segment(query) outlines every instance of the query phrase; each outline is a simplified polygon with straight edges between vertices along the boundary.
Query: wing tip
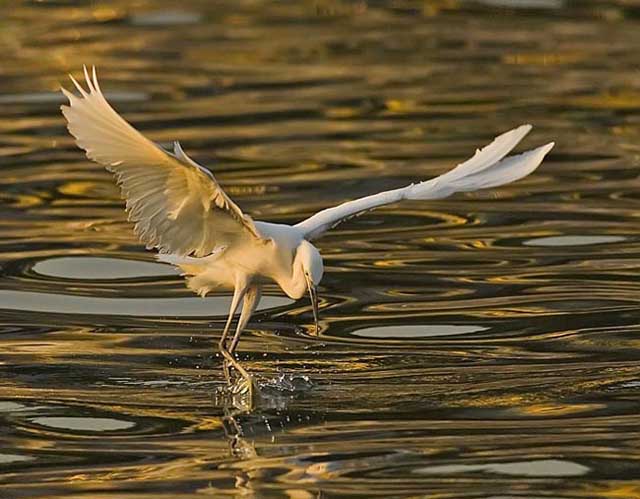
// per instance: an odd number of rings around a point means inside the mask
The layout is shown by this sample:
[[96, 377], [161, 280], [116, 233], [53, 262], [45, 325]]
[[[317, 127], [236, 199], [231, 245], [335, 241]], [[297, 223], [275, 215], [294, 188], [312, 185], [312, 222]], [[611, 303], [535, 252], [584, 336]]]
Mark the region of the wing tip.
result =
[[73, 104], [73, 100], [75, 97], [71, 92], [61, 85], [60, 86], [60, 90], [64, 97], [68, 99], [69, 102], [67, 106], [66, 104], [61, 105], [61, 108], [63, 111]]
[[538, 169], [538, 168], [543, 162], [548, 153], [552, 150], [555, 145], [555, 142], [550, 142], [548, 143], [533, 149], [529, 150], [517, 155], [506, 158], [515, 161], [519, 159], [524, 160], [521, 170], [522, 173], [505, 183], [511, 183], [521, 179], [529, 175]]
[[533, 126], [529, 123], [524, 123], [517, 127], [516, 130], [526, 130], [527, 133], [532, 130]]
[[[96, 66], [94, 65], [91, 66], [91, 72], [89, 72], [87, 65], [83, 64], [83, 73], [88, 92], [84, 88], [73, 75], [72, 73], [67, 73], [71, 81], [83, 98], [87, 98], [88, 95], [95, 94], [101, 94], [101, 90], [98, 82]], [[71, 98], [76, 96], [61, 85], [60, 89], [65, 96], [71, 101]]]
[[545, 158], [548, 154], [555, 146], [555, 142], [552, 141], [544, 145], [540, 146], [532, 151], [539, 161], [533, 170], [537, 169], [541, 165]]
[[531, 152], [535, 154], [539, 154], [541, 158], [541, 160], [552, 150], [556, 143], [552, 141], [544, 145], [538, 147], [532, 150]]
[[521, 141], [533, 128], [532, 124], [526, 123], [518, 126], [510, 131], [502, 135], [507, 136], [513, 135], [517, 137], [515, 146]]

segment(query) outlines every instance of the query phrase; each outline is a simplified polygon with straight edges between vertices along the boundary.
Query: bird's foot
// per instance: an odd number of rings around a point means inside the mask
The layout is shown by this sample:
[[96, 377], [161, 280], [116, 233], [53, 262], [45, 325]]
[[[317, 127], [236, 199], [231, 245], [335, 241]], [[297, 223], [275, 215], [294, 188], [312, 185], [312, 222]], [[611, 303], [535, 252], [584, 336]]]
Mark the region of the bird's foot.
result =
[[257, 404], [259, 397], [259, 388], [255, 379], [249, 375], [245, 376], [241, 375], [236, 377], [233, 381], [229, 383], [228, 388], [230, 394], [236, 407], [240, 406], [247, 410], [252, 410]]
[[240, 375], [230, 386], [231, 392], [235, 395], [245, 395], [253, 397], [257, 392], [257, 384], [252, 376], [246, 377]]

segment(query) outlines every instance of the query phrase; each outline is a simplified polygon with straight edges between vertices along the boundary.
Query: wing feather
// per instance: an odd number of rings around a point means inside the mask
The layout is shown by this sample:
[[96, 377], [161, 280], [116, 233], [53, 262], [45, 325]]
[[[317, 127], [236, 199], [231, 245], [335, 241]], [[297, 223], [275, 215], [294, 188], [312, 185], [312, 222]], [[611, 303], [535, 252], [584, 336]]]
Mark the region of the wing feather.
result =
[[296, 225], [306, 239], [313, 240], [344, 221], [367, 212], [380, 206], [404, 200], [424, 200], [445, 198], [457, 192], [465, 192], [500, 186], [517, 180], [533, 172], [541, 163], [546, 155], [553, 148], [554, 142], [515, 156], [504, 158], [522, 139], [531, 129], [531, 125], [523, 125], [497, 137], [488, 145], [482, 149], [477, 150], [473, 157], [446, 173], [433, 179], [398, 189], [383, 192], [344, 203], [321, 211]]
[[201, 257], [212, 253], [216, 248], [229, 245], [241, 238], [261, 238], [253, 222], [227, 195], [210, 172], [196, 163], [186, 155], [178, 142], [174, 142], [174, 154], [169, 153], [145, 137], [119, 115], [109, 104], [101, 91], [94, 67], [91, 76], [84, 67], [87, 90], [71, 76], [72, 81], [81, 96], [77, 96], [62, 87], [62, 91], [70, 103], [60, 108], [68, 123], [69, 132], [75, 137], [77, 145], [86, 151], [87, 157], [103, 165], [113, 174], [125, 200], [129, 218], [135, 224], [134, 231], [148, 248], [157, 248], [160, 252]]

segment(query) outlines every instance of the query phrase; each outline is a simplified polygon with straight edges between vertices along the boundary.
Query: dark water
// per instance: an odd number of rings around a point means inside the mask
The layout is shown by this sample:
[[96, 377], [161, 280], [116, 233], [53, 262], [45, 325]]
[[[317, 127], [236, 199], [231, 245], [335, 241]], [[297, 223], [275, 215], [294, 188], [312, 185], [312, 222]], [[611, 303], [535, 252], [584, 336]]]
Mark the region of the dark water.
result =
[[[139, 2], [7, 2], [0, 9], [0, 498], [284, 497], [294, 499], [345, 497], [424, 498], [640, 498], [640, 181], [640, 2], [632, 1], [499, 0], [236, 2]], [[193, 298], [176, 272], [156, 262], [134, 239], [110, 176], [76, 149], [64, 127], [57, 88], [84, 63], [97, 65], [106, 94], [120, 111], [158, 143], [179, 139], [190, 154], [211, 168], [239, 204], [258, 219], [291, 223], [333, 203], [442, 173], [500, 132], [526, 121], [536, 126], [524, 148], [555, 140], [558, 144], [538, 173], [512, 186], [442, 201], [391, 206], [345, 224], [318, 242], [329, 268], [322, 285], [322, 335], [313, 337], [308, 301], [291, 302], [273, 288], [242, 339], [240, 357], [263, 385], [264, 398], [257, 409], [244, 413], [217, 392], [224, 382], [213, 346], [220, 333], [229, 297]]]

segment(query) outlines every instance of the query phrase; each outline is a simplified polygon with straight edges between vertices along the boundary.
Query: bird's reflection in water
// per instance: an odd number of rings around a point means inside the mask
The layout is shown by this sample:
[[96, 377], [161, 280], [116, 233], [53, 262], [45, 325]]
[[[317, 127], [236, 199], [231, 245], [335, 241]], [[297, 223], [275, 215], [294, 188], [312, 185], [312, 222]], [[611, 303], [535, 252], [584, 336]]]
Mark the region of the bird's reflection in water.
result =
[[[239, 378], [232, 380], [231, 384], [219, 388], [214, 395], [214, 404], [223, 410], [223, 422], [226, 435], [230, 438], [235, 435], [242, 436], [242, 427], [238, 422], [240, 417], [246, 417], [252, 420], [268, 413], [275, 412], [280, 413], [286, 411], [290, 401], [312, 388], [313, 385], [308, 376], [298, 376], [281, 374], [275, 378], [266, 380], [260, 383], [258, 391], [254, 392], [253, 397], [244, 389], [243, 379]], [[265, 423], [264, 415], [260, 420]], [[271, 432], [271, 428], [267, 423], [267, 427]]]
[[[218, 390], [214, 397], [214, 404], [222, 409], [222, 427], [229, 446], [229, 455], [231, 462], [218, 465], [222, 469], [233, 470], [235, 477], [234, 487], [240, 497], [260, 497], [260, 491], [255, 482], [258, 477], [262, 483], [264, 471], [260, 466], [259, 460], [273, 458], [274, 456], [260, 456], [257, 443], [265, 432], [270, 435], [269, 441], [273, 443], [277, 433], [285, 433], [287, 423], [295, 419], [289, 415], [284, 418], [277, 415], [286, 412], [291, 401], [313, 386], [307, 376], [294, 376], [282, 374], [276, 378], [264, 381], [252, 397], [247, 391], [238, 390], [236, 386], [227, 386]], [[315, 499], [321, 497], [320, 492], [295, 489], [289, 491], [289, 497], [297, 497], [305, 499]], [[244, 380], [238, 379], [234, 383], [241, 384]]]
[[258, 456], [254, 440], [247, 440], [244, 435], [242, 426], [240, 421], [240, 417], [244, 411], [229, 407], [224, 408], [223, 426], [224, 432], [229, 444], [230, 456], [235, 459], [244, 460], [252, 459]]

